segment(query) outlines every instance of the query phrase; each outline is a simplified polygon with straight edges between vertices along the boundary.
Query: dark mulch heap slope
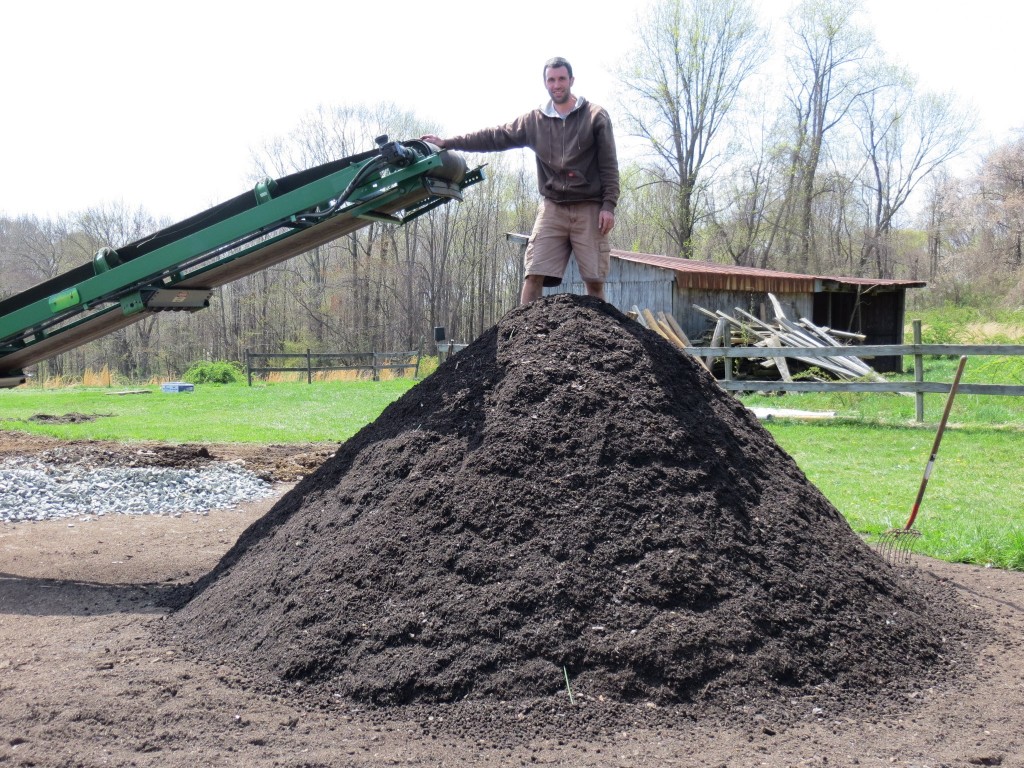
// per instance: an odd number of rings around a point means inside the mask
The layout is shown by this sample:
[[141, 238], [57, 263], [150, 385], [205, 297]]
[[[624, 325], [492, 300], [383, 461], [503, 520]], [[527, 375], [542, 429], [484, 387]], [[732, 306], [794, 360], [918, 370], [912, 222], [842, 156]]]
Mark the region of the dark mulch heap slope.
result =
[[260, 686], [383, 704], [564, 694], [566, 672], [576, 694], [626, 701], [686, 702], [715, 692], [738, 698], [754, 692], [797, 691], [822, 683], [846, 692], [876, 689], [930, 670], [943, 651], [943, 634], [920, 591], [873, 553], [745, 408], [719, 388], [698, 364], [601, 301], [560, 295], [516, 310], [389, 408], [251, 528], [169, 622], [178, 639], [209, 658], [238, 666]]

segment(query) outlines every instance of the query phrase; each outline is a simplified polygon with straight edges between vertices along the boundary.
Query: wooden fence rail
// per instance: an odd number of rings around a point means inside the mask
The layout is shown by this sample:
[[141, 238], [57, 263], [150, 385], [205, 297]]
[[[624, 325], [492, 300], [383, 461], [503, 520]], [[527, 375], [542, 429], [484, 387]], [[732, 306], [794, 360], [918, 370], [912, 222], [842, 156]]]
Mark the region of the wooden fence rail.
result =
[[[264, 353], [245, 350], [245, 361], [248, 385], [252, 386], [253, 374], [264, 374], [274, 372], [306, 372], [307, 383], [312, 383], [314, 373], [338, 371], [371, 371], [373, 380], [378, 382], [381, 370], [407, 370], [412, 369], [414, 378], [418, 378], [422, 349], [403, 352], [329, 353], [314, 353], [307, 349], [305, 353]], [[277, 366], [269, 364], [274, 360], [294, 360], [302, 357], [305, 364], [288, 366], [283, 365]], [[267, 365], [253, 365], [254, 361], [259, 362], [266, 361]], [[404, 360], [407, 362], [393, 362], [396, 360]]]
[[[764, 381], [734, 378], [731, 364], [724, 366], [724, 378], [718, 382], [727, 391], [782, 392], [892, 392], [914, 394], [917, 401], [916, 415], [919, 422], [923, 421], [923, 397], [925, 393], [948, 394], [952, 383], [926, 382], [923, 376], [923, 357], [928, 356], [1024, 356], [1024, 345], [928, 344], [880, 345], [858, 345], [831, 347], [730, 347], [726, 337], [725, 346], [703, 347], [686, 347], [687, 352], [699, 358], [711, 358], [830, 357], [846, 356], [867, 359], [877, 356], [909, 356], [914, 358], [914, 381], [836, 381], [832, 382], [790, 381]], [[1024, 385], [960, 384], [957, 393], [979, 395], [1024, 396]]]

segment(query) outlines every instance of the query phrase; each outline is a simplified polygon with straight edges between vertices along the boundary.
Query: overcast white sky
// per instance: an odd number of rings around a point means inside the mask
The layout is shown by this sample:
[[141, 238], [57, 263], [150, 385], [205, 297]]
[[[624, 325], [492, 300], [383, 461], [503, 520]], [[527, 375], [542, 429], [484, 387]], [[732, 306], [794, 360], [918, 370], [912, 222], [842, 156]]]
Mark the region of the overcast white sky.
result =
[[[442, 133], [460, 132], [508, 121], [544, 99], [539, 66], [551, 55], [564, 55], [575, 65], [576, 92], [613, 107], [613, 67], [632, 44], [636, 17], [646, 0], [520, 0], [507, 4], [452, 0], [437, 4], [390, 0], [386, 2], [233, 2], [182, 0], [174, 3], [59, 0], [7, 4], [0, 32], [3, 111], [0, 115], [0, 214], [55, 216], [114, 201], [144, 207], [155, 215], [178, 220], [247, 190], [252, 151], [274, 136], [287, 134], [316, 105], [394, 102], [437, 124]], [[1024, 99], [1020, 99], [1018, 37], [1024, 25], [1024, 4], [992, 0], [954, 3], [950, 0], [866, 0], [867, 17], [884, 49], [916, 72], [929, 88], [955, 91], [978, 111], [986, 136], [1006, 138], [1012, 128], [1024, 126]], [[766, 16], [778, 27], [790, 0], [760, 0]]]

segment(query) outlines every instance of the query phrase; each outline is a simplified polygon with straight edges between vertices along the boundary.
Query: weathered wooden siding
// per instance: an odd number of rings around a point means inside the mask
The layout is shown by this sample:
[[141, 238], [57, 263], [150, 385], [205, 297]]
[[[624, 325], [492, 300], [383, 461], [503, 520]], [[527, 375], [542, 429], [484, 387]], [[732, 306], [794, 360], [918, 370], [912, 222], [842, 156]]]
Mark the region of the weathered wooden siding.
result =
[[[716, 322], [693, 307], [697, 305], [712, 312], [720, 310], [733, 316], [737, 307], [767, 321], [774, 317], [766, 295], [771, 290], [791, 320], [807, 318], [820, 325], [867, 334], [867, 344], [901, 343], [905, 306], [905, 287], [871, 285], [864, 291], [854, 279], [842, 284], [842, 278], [819, 278], [781, 274], [775, 278], [749, 274], [733, 275], [721, 267], [710, 266], [705, 280], [690, 262], [685, 270], [674, 269], [674, 261], [664, 257], [646, 256], [650, 263], [613, 255], [605, 291], [608, 301], [625, 313], [635, 306], [652, 310], [670, 312], [694, 344], [708, 340]], [[546, 294], [569, 292], [583, 294], [585, 289], [574, 260], [570, 260], [562, 285], [544, 290]], [[876, 358], [875, 367], [879, 371], [900, 370], [901, 358]], [[526, 236], [514, 236], [525, 248]], [[807, 291], [793, 290], [804, 283]]]
[[[692, 307], [696, 304], [713, 312], [719, 309], [732, 315], [737, 306], [764, 319], [771, 318], [771, 309], [764, 294], [679, 288], [672, 272], [662, 268], [613, 258], [605, 287], [606, 299], [621, 311], [626, 312], [634, 306], [671, 313], [687, 335], [695, 343], [714, 326], [714, 322]], [[810, 317], [813, 305], [812, 294], [782, 294], [777, 296], [790, 318]], [[545, 295], [564, 293], [585, 293], [585, 286], [580, 276], [574, 260], [571, 260], [561, 286], [545, 289]]]
[[[624, 313], [634, 306], [656, 310], [672, 311], [673, 304], [674, 276], [670, 271], [612, 258], [605, 288], [606, 300]], [[585, 294], [585, 288], [574, 259], [572, 259], [560, 286], [545, 289], [545, 295], [564, 293]]]

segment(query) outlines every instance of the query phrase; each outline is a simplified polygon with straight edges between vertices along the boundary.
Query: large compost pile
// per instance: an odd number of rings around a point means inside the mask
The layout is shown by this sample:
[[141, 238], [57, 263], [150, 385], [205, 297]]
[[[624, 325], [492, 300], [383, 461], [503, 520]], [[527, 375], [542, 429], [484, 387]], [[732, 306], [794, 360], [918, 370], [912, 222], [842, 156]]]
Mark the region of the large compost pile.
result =
[[516, 309], [381, 414], [248, 530], [213, 572], [192, 587], [187, 602], [166, 622], [176, 639], [205, 658], [236, 666], [259, 688], [379, 705], [541, 697], [572, 690], [576, 695], [609, 701], [684, 704], [708, 696], [746, 697], [829, 688], [846, 693], [875, 690], [937, 670], [949, 644], [935, 609], [915, 581], [886, 564], [862, 541], [753, 416], [693, 360], [602, 301], [559, 295]]

